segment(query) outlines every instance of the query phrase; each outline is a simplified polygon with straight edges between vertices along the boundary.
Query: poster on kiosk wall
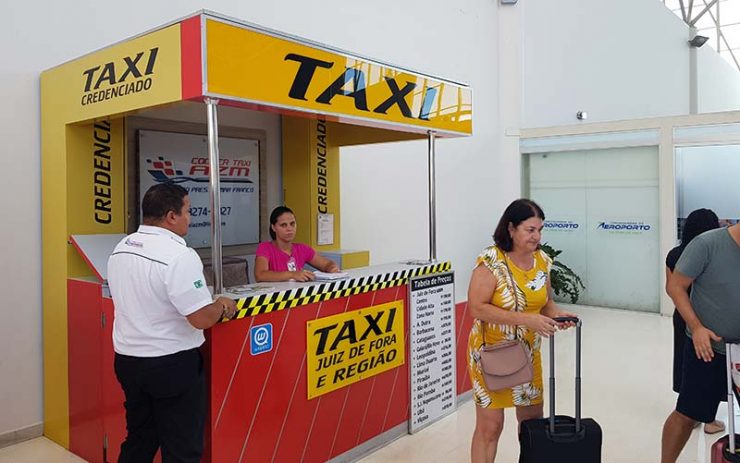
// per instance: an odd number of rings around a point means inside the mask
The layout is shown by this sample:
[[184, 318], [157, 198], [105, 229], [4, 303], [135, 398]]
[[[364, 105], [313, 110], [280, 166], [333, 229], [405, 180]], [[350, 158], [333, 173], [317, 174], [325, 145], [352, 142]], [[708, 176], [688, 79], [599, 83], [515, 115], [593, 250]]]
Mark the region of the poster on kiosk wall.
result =
[[[187, 189], [191, 202], [191, 221], [186, 240], [189, 246], [196, 248], [209, 247], [211, 242], [210, 201], [208, 143], [207, 136], [156, 131], [140, 130], [139, 135], [139, 153], [140, 199], [152, 185], [165, 182], [173, 182]], [[219, 137], [222, 238], [223, 245], [251, 244], [259, 242], [259, 144], [257, 140]]]

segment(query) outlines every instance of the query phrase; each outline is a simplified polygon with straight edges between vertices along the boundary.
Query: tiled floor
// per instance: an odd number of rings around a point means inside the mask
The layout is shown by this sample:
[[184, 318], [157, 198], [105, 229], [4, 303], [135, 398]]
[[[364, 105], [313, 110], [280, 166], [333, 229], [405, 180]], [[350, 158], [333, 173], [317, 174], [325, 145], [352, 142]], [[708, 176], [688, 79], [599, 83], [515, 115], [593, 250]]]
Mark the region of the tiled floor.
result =
[[[576, 307], [583, 320], [583, 357], [582, 372], [584, 416], [595, 418], [603, 428], [603, 461], [610, 463], [654, 463], [660, 461], [660, 441], [663, 422], [674, 406], [676, 395], [671, 391], [672, 326], [670, 318], [632, 312]], [[467, 402], [461, 406], [455, 414], [443, 419], [416, 435], [405, 437], [394, 442], [362, 460], [362, 463], [427, 462], [445, 463], [469, 461], [469, 446], [475, 419], [474, 404]], [[558, 334], [556, 345], [557, 387], [557, 411], [561, 414], [572, 414], [574, 409], [574, 386], [575, 330]], [[720, 435], [707, 436], [699, 429], [694, 432], [679, 461], [683, 463], [709, 463], [708, 448]], [[514, 411], [507, 412], [504, 433], [500, 442], [497, 462], [509, 463], [519, 461]], [[723, 403], [719, 410], [718, 419], [727, 420], [726, 407]], [[549, 356], [545, 354], [545, 374], [547, 377]]]
[[83, 463], [85, 461], [68, 452], [53, 442], [43, 437], [42, 437], [0, 449], [0, 462], [5, 463]]
[[[577, 307], [584, 321], [583, 336], [583, 416], [594, 417], [604, 430], [603, 460], [608, 463], [654, 463], [659, 461], [661, 427], [664, 420], [675, 404], [675, 395], [671, 390], [672, 327], [670, 318], [647, 314]], [[469, 401], [460, 406], [458, 411], [416, 434], [403, 437], [363, 459], [362, 463], [424, 462], [449, 463], [469, 461], [469, 444], [474, 424], [474, 405]], [[0, 463], [82, 462], [43, 437], [0, 450]], [[560, 414], [573, 414], [574, 331], [558, 334], [556, 357], [558, 370], [557, 409]], [[679, 461], [683, 463], [709, 463], [708, 448], [720, 435], [706, 436], [700, 429], [694, 432]], [[518, 450], [515, 433], [515, 419], [513, 413], [507, 413], [507, 422], [501, 441], [497, 462], [517, 462]], [[726, 407], [720, 407], [718, 418], [726, 420]], [[545, 362], [545, 375], [548, 367]]]

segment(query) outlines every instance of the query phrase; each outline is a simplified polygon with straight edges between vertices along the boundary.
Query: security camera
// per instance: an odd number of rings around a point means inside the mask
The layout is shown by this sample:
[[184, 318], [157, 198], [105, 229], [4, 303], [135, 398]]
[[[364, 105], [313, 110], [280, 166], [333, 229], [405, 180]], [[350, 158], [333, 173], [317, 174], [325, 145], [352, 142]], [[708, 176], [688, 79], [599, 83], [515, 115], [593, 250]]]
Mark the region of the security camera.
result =
[[588, 116], [587, 112], [583, 111], [578, 111], [576, 114], [576, 116], [578, 120], [585, 120], [589, 117]]
[[691, 47], [698, 48], [702, 47], [709, 39], [710, 38], [706, 36], [696, 35], [690, 40], [688, 42]]

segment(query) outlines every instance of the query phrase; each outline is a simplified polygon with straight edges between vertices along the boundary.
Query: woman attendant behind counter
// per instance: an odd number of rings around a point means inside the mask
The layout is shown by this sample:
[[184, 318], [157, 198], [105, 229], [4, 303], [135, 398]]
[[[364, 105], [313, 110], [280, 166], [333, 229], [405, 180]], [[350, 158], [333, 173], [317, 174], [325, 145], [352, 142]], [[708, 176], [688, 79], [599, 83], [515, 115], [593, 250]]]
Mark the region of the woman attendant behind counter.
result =
[[296, 231], [296, 221], [292, 210], [282, 205], [273, 210], [270, 216], [270, 235], [273, 241], [260, 243], [256, 251], [254, 276], [258, 282], [298, 281], [302, 282], [315, 280], [314, 272], [302, 269], [306, 263], [321, 271], [329, 273], [336, 273], [340, 271], [336, 263], [318, 254], [314, 249], [307, 245], [293, 242]]

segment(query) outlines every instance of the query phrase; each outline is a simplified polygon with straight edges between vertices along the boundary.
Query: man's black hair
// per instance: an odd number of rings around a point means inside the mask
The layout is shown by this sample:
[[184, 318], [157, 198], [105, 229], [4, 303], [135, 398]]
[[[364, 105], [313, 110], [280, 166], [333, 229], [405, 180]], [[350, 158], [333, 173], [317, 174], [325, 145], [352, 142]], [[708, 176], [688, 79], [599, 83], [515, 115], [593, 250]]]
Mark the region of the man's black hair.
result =
[[164, 219], [167, 214], [171, 211], [178, 215], [180, 214], [184, 203], [184, 199], [188, 194], [186, 189], [174, 183], [169, 182], [157, 184], [149, 188], [142, 199], [142, 213], [144, 221], [158, 221]]

